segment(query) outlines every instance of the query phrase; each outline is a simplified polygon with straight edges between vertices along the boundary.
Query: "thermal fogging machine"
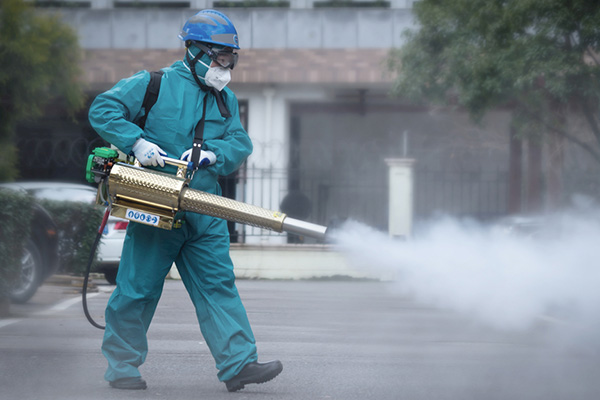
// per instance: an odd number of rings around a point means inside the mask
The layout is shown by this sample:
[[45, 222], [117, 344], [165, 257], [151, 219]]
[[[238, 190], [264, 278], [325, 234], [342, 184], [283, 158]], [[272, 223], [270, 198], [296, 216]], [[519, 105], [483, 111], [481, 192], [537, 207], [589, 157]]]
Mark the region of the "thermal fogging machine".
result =
[[184, 161], [163, 157], [166, 163], [177, 167], [177, 174], [170, 174], [145, 168], [138, 163], [130, 164], [119, 160], [119, 151], [104, 147], [95, 149], [88, 159], [85, 178], [90, 182], [99, 184], [97, 200], [99, 204], [107, 205], [111, 208], [110, 215], [169, 230], [175, 226], [178, 211], [186, 211], [208, 215], [239, 223], [279, 232], [286, 232], [325, 241], [327, 227], [291, 218], [284, 213], [263, 208], [187, 187], [192, 176], [191, 163]]

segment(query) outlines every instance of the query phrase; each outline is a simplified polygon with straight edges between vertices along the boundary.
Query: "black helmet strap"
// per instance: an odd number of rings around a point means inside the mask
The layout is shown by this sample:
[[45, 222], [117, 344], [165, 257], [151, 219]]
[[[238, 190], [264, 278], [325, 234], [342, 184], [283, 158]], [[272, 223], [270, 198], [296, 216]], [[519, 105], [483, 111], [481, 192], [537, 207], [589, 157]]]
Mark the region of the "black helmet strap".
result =
[[232, 117], [225, 103], [221, 92], [201, 82], [196, 72], [195, 66], [198, 61], [204, 53], [200, 51], [193, 60], [189, 55], [189, 51], [186, 51], [186, 59], [190, 67], [191, 72], [194, 79], [201, 89], [205, 92], [211, 92], [215, 97], [220, 113], [223, 118], [227, 118]]

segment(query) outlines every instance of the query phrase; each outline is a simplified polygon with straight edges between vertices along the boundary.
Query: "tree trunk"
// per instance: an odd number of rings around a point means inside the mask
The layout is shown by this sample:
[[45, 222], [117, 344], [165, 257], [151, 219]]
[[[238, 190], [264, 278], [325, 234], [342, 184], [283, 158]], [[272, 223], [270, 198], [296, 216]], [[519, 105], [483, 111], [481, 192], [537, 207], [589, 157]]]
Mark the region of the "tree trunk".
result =
[[547, 206], [549, 211], [554, 211], [560, 208], [563, 204], [562, 198], [563, 196], [563, 176], [564, 154], [564, 138], [560, 135], [552, 132], [549, 136], [549, 143], [548, 147], [549, 155], [549, 163], [547, 179]]
[[522, 198], [522, 172], [523, 142], [516, 137], [515, 127], [511, 126], [509, 131], [510, 139], [509, 152], [510, 150], [509, 159], [509, 182], [508, 205], [508, 214], [517, 214], [521, 212]]
[[527, 211], [531, 213], [539, 213], [542, 209], [542, 145], [541, 140], [533, 138], [533, 139], [528, 140], [528, 182], [527, 205]]
[[[563, 204], [563, 171], [564, 163], [565, 141], [564, 137], [555, 131], [552, 131], [547, 134], [548, 140], [548, 157], [549, 163], [547, 177], [547, 207], [549, 211], [554, 211], [560, 208]], [[553, 107], [553, 111], [559, 130], [566, 130], [566, 119], [564, 111], [559, 105]]]

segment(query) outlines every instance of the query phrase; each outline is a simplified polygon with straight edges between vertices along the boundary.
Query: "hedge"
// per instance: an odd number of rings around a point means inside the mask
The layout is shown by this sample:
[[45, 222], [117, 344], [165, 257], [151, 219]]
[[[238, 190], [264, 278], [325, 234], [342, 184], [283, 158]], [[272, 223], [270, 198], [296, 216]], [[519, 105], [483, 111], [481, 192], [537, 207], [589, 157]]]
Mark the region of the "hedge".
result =
[[[56, 224], [59, 237], [59, 263], [58, 272], [65, 274], [81, 275], [85, 272], [91, 248], [102, 220], [103, 210], [97, 206], [85, 203], [43, 200], [40, 203], [50, 214]], [[96, 257], [93, 267], [98, 262]]]
[[33, 197], [23, 193], [5, 189], [0, 191], [0, 298], [8, 295], [11, 285], [18, 276], [25, 242], [29, 235], [31, 219], [33, 214]]

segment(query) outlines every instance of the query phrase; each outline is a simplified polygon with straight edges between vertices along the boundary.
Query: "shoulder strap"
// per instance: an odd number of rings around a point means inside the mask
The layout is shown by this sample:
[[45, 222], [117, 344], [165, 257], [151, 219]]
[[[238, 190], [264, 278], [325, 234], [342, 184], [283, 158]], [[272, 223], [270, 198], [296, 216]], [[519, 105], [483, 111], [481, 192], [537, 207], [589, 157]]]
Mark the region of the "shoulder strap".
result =
[[151, 109], [156, 102], [159, 94], [162, 75], [165, 73], [162, 71], [151, 71], [150, 74], [150, 80], [146, 90], [142, 105], [145, 111], [144, 116], [140, 118], [137, 124], [140, 128], [144, 129], [147, 117]]
[[199, 167], [201, 149], [202, 147], [205, 122], [206, 108], [208, 94], [205, 94], [203, 101], [203, 112], [202, 116], [200, 120], [197, 124], [195, 128], [195, 136], [194, 138], [191, 159], [195, 168]]
[[199, 167], [201, 149], [202, 149], [205, 120], [207, 105], [208, 96], [212, 93], [215, 97], [218, 106], [222, 116], [225, 118], [231, 117], [226, 105], [220, 92], [213, 88], [204, 95], [203, 104], [203, 111], [202, 116], [195, 128], [195, 134], [192, 151], [191, 158], [195, 168]]

